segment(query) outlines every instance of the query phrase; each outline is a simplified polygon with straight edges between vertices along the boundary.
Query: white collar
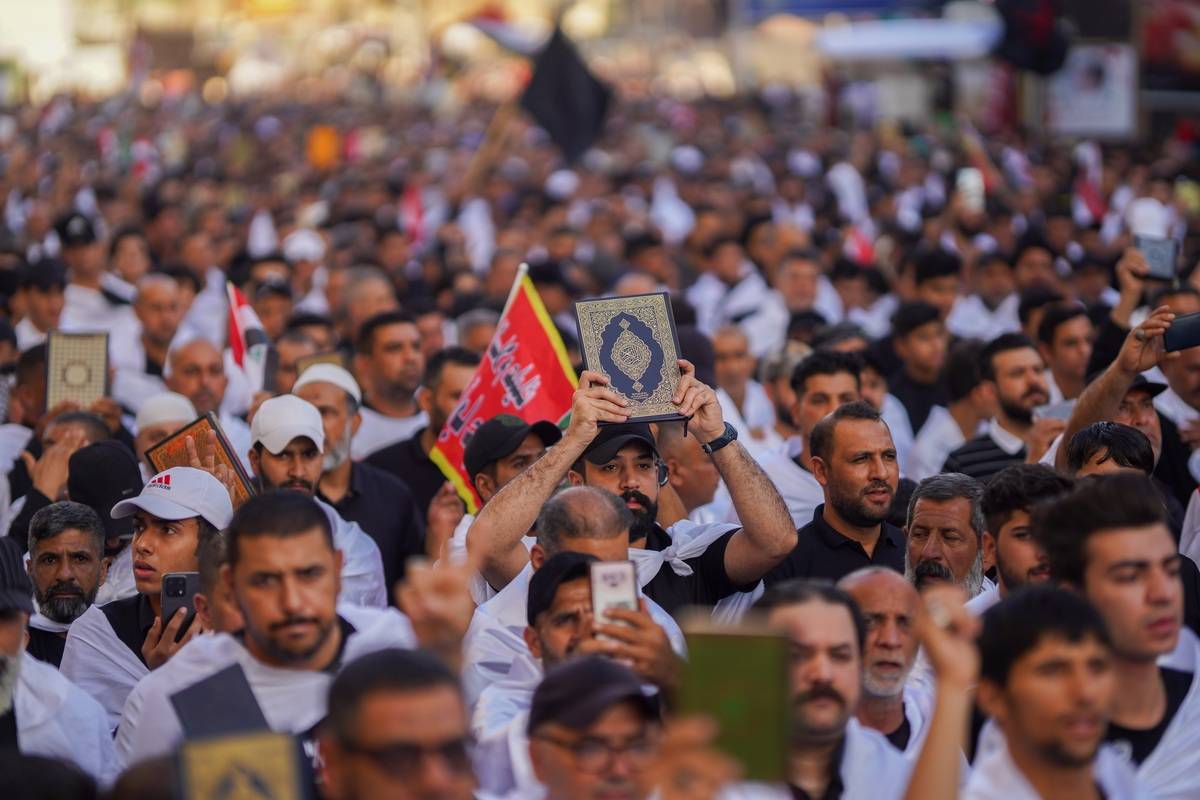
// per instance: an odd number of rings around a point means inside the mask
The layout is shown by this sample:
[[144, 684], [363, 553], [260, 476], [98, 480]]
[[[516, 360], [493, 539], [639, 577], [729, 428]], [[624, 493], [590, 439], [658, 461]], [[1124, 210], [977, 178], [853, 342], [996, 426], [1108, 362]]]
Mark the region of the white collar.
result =
[[1002, 427], [997, 418], [993, 417], [988, 423], [987, 434], [1000, 449], [1011, 456], [1017, 455], [1025, 446], [1024, 440]]

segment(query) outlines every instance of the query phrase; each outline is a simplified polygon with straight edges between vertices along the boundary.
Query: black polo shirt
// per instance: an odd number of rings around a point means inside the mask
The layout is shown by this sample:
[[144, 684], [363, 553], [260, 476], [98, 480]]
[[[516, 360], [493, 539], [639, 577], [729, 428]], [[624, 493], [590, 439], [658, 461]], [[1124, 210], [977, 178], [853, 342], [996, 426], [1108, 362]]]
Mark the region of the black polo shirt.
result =
[[792, 552], [763, 579], [768, 585], [796, 578], [821, 578], [835, 581], [860, 568], [871, 566], [885, 566], [904, 573], [905, 537], [902, 530], [886, 522], [881, 523], [880, 535], [872, 555], [868, 556], [861, 543], [838, 532], [823, 519], [823, 504], [816, 508], [812, 522], [798, 530], [798, 542]]
[[352, 464], [349, 490], [339, 502], [334, 503], [318, 491], [317, 496], [334, 508], [343, 519], [357, 523], [376, 542], [381, 554], [386, 585], [389, 589], [404, 576], [404, 565], [411, 556], [424, 554], [424, 542], [425, 536], [423, 515], [419, 514], [411, 491], [402, 481], [378, 468], [362, 462]]
[[32, 656], [57, 668], [60, 667], [66, 640], [65, 636], [54, 632], [43, 630], [31, 626], [27, 628], [28, 636], [27, 651]]
[[843, 737], [831, 755], [829, 767], [830, 772], [828, 783], [825, 792], [818, 796], [809, 795], [806, 791], [796, 785], [788, 784], [793, 800], [840, 800], [845, 791], [840, 772], [840, 767], [845, 754], [845, 738]]
[[421, 429], [411, 438], [392, 444], [369, 455], [364, 462], [387, 472], [405, 483], [411, 491], [419, 511], [423, 517], [427, 514], [431, 501], [447, 480], [444, 474], [423, 450], [420, 439], [426, 429]]
[[117, 638], [144, 664], [146, 663], [142, 653], [142, 648], [147, 635], [155, 620], [156, 616], [146, 596], [139, 593], [131, 597], [111, 602], [100, 607], [101, 612], [105, 615]]
[[[742, 587], [732, 582], [725, 568], [725, 551], [730, 540], [738, 530], [734, 529], [714, 540], [700, 556], [683, 561], [692, 569], [692, 574], [685, 576], [677, 574], [669, 563], [664, 563], [659, 572], [643, 588], [644, 594], [673, 616], [681, 609], [688, 606], [712, 607], [723, 598], [741, 591], [751, 591], [757, 583]], [[671, 544], [671, 537], [660, 527], [655, 525], [642, 546], [647, 550], [662, 551]]]

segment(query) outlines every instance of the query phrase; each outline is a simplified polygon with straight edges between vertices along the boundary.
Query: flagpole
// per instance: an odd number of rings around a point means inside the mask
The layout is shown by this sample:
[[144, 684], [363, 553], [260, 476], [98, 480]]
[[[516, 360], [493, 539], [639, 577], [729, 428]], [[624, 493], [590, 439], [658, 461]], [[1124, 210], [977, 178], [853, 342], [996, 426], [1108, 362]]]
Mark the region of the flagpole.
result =
[[508, 311], [515, 299], [529, 270], [528, 262], [522, 261], [519, 265], [515, 278], [501, 313], [502, 318]]

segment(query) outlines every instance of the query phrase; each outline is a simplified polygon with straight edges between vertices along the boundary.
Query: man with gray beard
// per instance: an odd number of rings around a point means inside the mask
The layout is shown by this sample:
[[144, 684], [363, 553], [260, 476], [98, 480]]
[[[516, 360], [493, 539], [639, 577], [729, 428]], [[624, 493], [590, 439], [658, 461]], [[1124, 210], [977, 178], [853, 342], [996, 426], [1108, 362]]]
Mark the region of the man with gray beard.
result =
[[38, 511], [31, 519], [28, 538], [29, 561], [26, 567], [33, 585], [36, 609], [29, 621], [27, 651], [33, 656], [56, 667], [60, 666], [69, 626], [94, 603], [98, 590], [105, 580], [108, 566], [104, 557], [105, 527], [94, 509], [80, 503], [65, 501], [52, 504]]
[[971, 598], [993, 585], [984, 576], [985, 567], [982, 540], [986, 525], [981, 506], [984, 485], [975, 479], [960, 473], [944, 473], [926, 478], [915, 489], [909, 501], [906, 527], [907, 545], [905, 560], [905, 575], [919, 591], [932, 581], [943, 581], [957, 584]]
[[347, 370], [334, 364], [320, 363], [306, 368], [293, 385], [293, 393], [314, 405], [320, 411], [325, 437], [325, 444], [321, 474], [315, 493], [318, 498], [334, 508], [343, 519], [357, 523], [378, 545], [383, 562], [385, 585], [390, 588], [403, 577], [405, 564], [412, 556], [425, 554], [425, 536], [423, 516], [408, 486], [399, 478], [375, 466], [350, 460], [351, 442], [361, 423], [360, 408], [362, 395], [358, 383]]

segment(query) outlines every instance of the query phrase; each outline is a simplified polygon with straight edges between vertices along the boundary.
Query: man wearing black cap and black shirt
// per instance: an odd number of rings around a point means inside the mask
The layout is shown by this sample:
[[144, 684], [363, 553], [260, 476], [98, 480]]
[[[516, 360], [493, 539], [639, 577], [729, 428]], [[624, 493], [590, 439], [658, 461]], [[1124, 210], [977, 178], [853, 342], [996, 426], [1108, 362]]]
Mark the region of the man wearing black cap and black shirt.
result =
[[682, 375], [674, 400], [680, 414], [690, 418], [690, 432], [701, 440], [725, 482], [743, 527], [718, 523], [700, 525], [684, 519], [665, 530], [656, 523], [659, 493], [666, 477], [648, 424], [616, 424], [600, 427], [599, 422], [624, 423], [629, 419], [624, 401], [608, 388], [606, 376], [585, 370], [574, 397], [570, 425], [560, 441], [492, 498], [469, 531], [470, 546], [482, 555], [481, 573], [494, 588], [505, 585], [528, 564], [528, 555], [521, 541], [533, 524], [540, 508], [572, 470], [572, 480], [601, 488], [623, 498], [636, 517], [630, 533], [631, 554], [659, 564], [658, 570], [643, 567], [638, 577], [647, 595], [671, 614], [685, 605], [713, 606], [722, 599], [751, 588], [796, 545], [795, 528], [774, 485], [736, 439], [736, 431], [724, 421], [716, 392], [696, 379], [691, 362], [679, 360]]
[[639, 677], [628, 668], [602, 657], [592, 656], [571, 660], [550, 671], [534, 693], [528, 721], [529, 752], [536, 778], [545, 788], [545, 800], [573, 800], [584, 797], [613, 796], [639, 798], [646, 796], [645, 773], [652, 765], [658, 752], [657, 739], [661, 724], [657, 701], [644, 694]]
[[136, 324], [128, 301], [105, 287], [106, 263], [103, 243], [99, 241], [92, 222], [82, 214], [75, 212], [62, 217], [56, 224], [56, 230], [62, 247], [61, 254], [68, 271], [69, 280], [64, 293], [64, 303], [59, 328], [70, 331], [124, 331]]
[[[55, 667], [38, 660], [25, 650], [26, 624], [34, 609], [31, 599], [33, 588], [23, 567], [20, 550], [10, 538], [0, 536], [0, 688], [0, 751], [15, 750], [27, 755], [36, 755], [73, 762], [97, 780], [107, 783], [116, 777], [117, 768], [116, 757], [103, 710], [98, 703], [70, 682]], [[5, 785], [5, 796], [13, 796], [13, 787]]]
[[48, 332], [59, 327], [64, 305], [64, 293], [67, 283], [65, 266], [57, 260], [46, 259], [23, 267], [20, 271], [18, 290], [21, 305], [25, 310], [25, 315], [15, 327], [18, 349], [22, 352], [45, 341]]
[[[501, 414], [484, 423], [471, 437], [464, 452], [464, 466], [485, 507], [492, 497], [545, 453], [547, 449], [559, 441], [563, 435], [554, 424], [544, 420], [529, 424], [514, 415]], [[476, 518], [468, 514], [463, 517], [447, 546], [448, 556], [453, 560], [464, 560], [466, 556], [468, 531]], [[507, 580], [494, 587], [487, 580], [472, 580], [471, 592], [478, 604], [495, 595], [496, 590], [503, 587]], [[530, 535], [523, 540], [526, 550], [534, 541]]]

